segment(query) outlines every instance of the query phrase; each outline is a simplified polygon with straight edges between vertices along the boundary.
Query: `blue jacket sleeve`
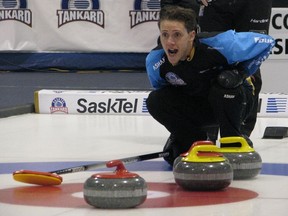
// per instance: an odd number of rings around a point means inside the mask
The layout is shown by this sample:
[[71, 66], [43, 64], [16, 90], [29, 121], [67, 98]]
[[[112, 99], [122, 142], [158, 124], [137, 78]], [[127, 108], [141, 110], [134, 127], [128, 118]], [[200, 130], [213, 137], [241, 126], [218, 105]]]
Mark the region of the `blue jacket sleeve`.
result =
[[246, 74], [249, 76], [255, 73], [262, 63], [262, 62], [266, 60], [275, 44], [275, 40], [271, 36], [263, 34], [256, 33], [250, 32], [237, 32], [230, 30], [223, 33], [221, 33], [213, 37], [200, 39], [200, 42], [205, 44], [213, 48], [218, 50], [227, 60], [230, 65], [235, 64], [239, 64]]
[[150, 82], [153, 87], [153, 88], [158, 89], [166, 85], [167, 85], [167, 81], [160, 76], [160, 66], [165, 62], [164, 55], [164, 50], [162, 49], [158, 50], [152, 50], [148, 55], [146, 58], [146, 69]]

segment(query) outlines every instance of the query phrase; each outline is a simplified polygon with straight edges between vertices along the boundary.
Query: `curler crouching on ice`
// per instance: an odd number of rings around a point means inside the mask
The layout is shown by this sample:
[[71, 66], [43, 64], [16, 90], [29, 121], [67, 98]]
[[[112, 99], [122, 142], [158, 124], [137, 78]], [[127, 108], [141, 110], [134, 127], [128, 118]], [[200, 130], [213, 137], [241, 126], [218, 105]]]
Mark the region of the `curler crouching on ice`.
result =
[[244, 32], [238, 33], [231, 30], [220, 33], [211, 33], [204, 35], [197, 35], [196, 30], [197, 26], [195, 11], [177, 6], [165, 6], [160, 12], [159, 26], [160, 34], [160, 44], [149, 53], [146, 59], [146, 68], [150, 82], [154, 89], [150, 94], [146, 102], [149, 113], [171, 133], [164, 147], [164, 151], [170, 151], [169, 157], [163, 157], [169, 164], [173, 164], [174, 159], [189, 149], [193, 142], [201, 140], [212, 140], [214, 143], [217, 137], [211, 135], [211, 126], [219, 125], [221, 137], [243, 136], [253, 148], [253, 143], [249, 138], [241, 134], [240, 130], [241, 124], [249, 114], [253, 105], [253, 85], [249, 78], [260, 66], [263, 61], [267, 59], [275, 43], [274, 39], [268, 35], [250, 32]]

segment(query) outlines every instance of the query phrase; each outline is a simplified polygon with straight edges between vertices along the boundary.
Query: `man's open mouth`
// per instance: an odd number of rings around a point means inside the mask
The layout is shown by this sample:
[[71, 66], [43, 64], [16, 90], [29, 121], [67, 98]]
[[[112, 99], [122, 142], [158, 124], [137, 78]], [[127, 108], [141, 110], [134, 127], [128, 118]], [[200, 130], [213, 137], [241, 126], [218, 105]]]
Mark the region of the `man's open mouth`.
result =
[[178, 51], [178, 49], [168, 49], [168, 53], [171, 54], [176, 54]]

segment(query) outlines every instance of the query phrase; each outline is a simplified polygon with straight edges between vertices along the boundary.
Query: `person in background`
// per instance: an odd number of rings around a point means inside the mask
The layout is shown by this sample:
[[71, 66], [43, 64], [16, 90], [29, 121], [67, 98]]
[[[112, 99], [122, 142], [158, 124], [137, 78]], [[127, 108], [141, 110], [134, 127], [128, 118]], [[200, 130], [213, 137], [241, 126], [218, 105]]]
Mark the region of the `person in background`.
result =
[[196, 2], [195, 0], [160, 0], [160, 8], [164, 8], [163, 7], [168, 5], [173, 6], [173, 5], [176, 6], [180, 6], [186, 8], [192, 8], [190, 9], [194, 10], [197, 14], [199, 10], [199, 6], [200, 2]]
[[[200, 0], [195, 0], [200, 4], [199, 15], [198, 20], [201, 32], [221, 32], [226, 31], [231, 29], [237, 32], [248, 32], [248, 31], [261, 33], [268, 34], [269, 32], [270, 19], [272, 7], [272, 0]], [[243, 123], [241, 127], [241, 132], [247, 136], [250, 136], [255, 126], [257, 120], [257, 116], [259, 95], [262, 86], [262, 82], [260, 70], [259, 68], [256, 73], [251, 76], [251, 79], [255, 88], [254, 100], [255, 102], [253, 106], [252, 110], [250, 114]], [[185, 2], [188, 0], [181, 0]], [[181, 1], [179, 0], [178, 5]]]
[[[146, 59], [146, 68], [149, 79], [154, 89], [149, 95], [146, 101], [149, 113], [171, 133], [164, 147], [164, 151], [170, 151], [169, 156], [164, 158], [171, 166], [175, 158], [189, 149], [193, 142], [207, 139], [207, 126], [214, 124], [220, 125], [220, 137], [243, 136], [240, 129], [241, 124], [249, 113], [253, 105], [253, 85], [246, 78], [252, 75], [257, 71], [261, 64], [269, 55], [271, 50], [275, 43], [273, 38], [267, 35], [251, 32], [238, 33], [232, 30], [202, 38], [197, 38], [197, 16], [193, 9], [167, 5], [161, 9], [158, 25], [160, 32], [160, 43], [148, 55]], [[249, 144], [249, 137], [245, 137]]]

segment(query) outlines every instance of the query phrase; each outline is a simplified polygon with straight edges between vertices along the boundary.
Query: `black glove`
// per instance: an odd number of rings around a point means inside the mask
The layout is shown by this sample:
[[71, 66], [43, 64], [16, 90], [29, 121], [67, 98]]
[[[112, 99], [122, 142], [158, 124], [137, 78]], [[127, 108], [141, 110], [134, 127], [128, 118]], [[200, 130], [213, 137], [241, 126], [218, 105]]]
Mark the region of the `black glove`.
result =
[[230, 69], [232, 70], [225, 70], [221, 71], [217, 78], [217, 81], [219, 85], [225, 88], [235, 88], [242, 84], [244, 80], [246, 77], [244, 73], [239, 71], [240, 70], [234, 69]]

